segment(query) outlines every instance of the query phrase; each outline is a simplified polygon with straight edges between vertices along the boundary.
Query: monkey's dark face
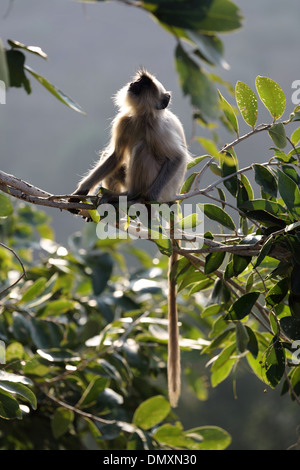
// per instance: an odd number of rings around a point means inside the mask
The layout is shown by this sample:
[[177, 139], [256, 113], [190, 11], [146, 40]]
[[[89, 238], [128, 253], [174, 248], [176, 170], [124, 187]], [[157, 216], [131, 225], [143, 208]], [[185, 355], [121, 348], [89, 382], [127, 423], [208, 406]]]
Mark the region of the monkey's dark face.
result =
[[165, 109], [168, 105], [170, 101], [171, 95], [164, 88], [161, 83], [156, 80], [156, 79], [146, 72], [140, 72], [133, 82], [130, 83], [128, 87], [127, 94], [129, 104], [138, 112], [145, 112], [161, 110]]
[[144, 74], [143, 74], [135, 81], [130, 83], [128, 90], [128, 92], [134, 94], [135, 96], [139, 96], [139, 95], [147, 90], [151, 92], [155, 92], [155, 88], [156, 88], [153, 81], [148, 75]]

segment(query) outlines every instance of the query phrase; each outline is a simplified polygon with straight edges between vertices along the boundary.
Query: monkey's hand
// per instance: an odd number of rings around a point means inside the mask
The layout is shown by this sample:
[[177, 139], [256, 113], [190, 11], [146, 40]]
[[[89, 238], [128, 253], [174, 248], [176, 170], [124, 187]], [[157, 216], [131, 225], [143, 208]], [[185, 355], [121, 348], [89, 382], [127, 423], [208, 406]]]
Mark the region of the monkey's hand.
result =
[[131, 194], [127, 191], [126, 191], [121, 193], [105, 192], [102, 196], [100, 202], [100, 204], [108, 204], [117, 205], [120, 201], [119, 197], [126, 197], [127, 199], [127, 204], [129, 205], [137, 203], [144, 203], [146, 198], [142, 198], [141, 195], [133, 195]]
[[[70, 212], [74, 214], [80, 215], [85, 218], [89, 218], [89, 216], [88, 211], [83, 211], [79, 209], [69, 209], [69, 213]], [[88, 191], [81, 190], [77, 189], [74, 193], [71, 193], [75, 196], [76, 195], [84, 196], [88, 194]], [[70, 197], [67, 201], [72, 203], [72, 202], [76, 203], [81, 202], [81, 199], [77, 197]]]

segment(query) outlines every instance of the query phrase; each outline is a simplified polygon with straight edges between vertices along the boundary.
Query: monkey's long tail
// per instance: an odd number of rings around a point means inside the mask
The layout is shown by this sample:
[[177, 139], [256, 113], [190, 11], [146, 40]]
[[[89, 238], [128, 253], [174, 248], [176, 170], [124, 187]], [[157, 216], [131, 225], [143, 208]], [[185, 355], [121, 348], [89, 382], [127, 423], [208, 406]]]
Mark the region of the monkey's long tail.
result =
[[[176, 407], [179, 398], [181, 386], [181, 377], [180, 379], [181, 371], [180, 359], [179, 336], [178, 319], [176, 297], [177, 292], [176, 285], [176, 281], [173, 276], [171, 276], [172, 269], [177, 260], [178, 256], [174, 250], [169, 261], [169, 279], [168, 302], [169, 309], [168, 316], [169, 333], [168, 356], [168, 387], [170, 403], [172, 407]], [[173, 247], [176, 246], [174, 241], [172, 240]]]

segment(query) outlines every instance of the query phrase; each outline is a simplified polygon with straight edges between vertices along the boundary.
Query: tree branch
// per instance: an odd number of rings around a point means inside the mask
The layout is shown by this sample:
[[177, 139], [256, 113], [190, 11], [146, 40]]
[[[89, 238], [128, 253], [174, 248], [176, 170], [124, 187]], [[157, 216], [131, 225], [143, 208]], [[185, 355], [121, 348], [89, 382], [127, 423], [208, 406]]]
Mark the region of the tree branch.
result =
[[72, 209], [83, 210], [91, 210], [95, 207], [85, 203], [77, 202], [68, 202], [69, 197], [80, 199], [95, 199], [95, 196], [81, 196], [79, 195], [75, 196], [71, 195], [55, 196], [27, 182], [7, 173], [0, 171], [0, 190], [7, 194], [27, 202], [33, 204], [57, 208], [61, 210], [68, 210]]

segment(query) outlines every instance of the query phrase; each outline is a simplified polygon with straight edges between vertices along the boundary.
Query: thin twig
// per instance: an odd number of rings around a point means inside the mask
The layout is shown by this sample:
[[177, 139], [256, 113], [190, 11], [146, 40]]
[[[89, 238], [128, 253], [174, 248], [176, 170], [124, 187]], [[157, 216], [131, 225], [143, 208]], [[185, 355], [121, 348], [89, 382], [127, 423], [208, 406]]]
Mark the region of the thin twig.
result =
[[24, 266], [20, 258], [15, 251], [11, 248], [5, 245], [4, 243], [0, 242], [0, 246], [1, 246], [11, 252], [16, 258], [20, 264], [22, 269], [22, 273], [20, 277], [13, 283], [9, 286], [0, 292], [0, 295], [4, 294], [6, 292], [16, 285], [23, 277], [26, 277], [26, 274]]
[[284, 373], [284, 374], [290, 390], [292, 395], [293, 395], [294, 398], [298, 405], [300, 405], [300, 400], [293, 387], [289, 377], [286, 371], [286, 369]]

